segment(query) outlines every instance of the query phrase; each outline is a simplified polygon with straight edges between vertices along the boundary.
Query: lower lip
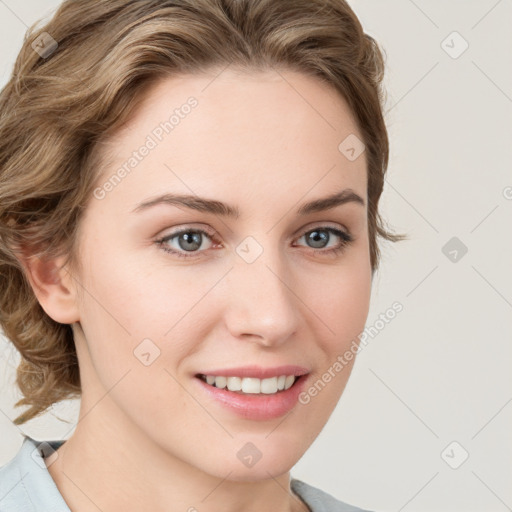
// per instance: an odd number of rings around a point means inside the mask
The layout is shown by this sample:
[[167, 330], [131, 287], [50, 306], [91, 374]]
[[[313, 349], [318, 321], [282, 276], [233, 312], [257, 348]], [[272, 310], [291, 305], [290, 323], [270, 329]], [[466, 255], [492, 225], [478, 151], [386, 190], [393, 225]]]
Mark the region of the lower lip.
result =
[[304, 387], [307, 376], [306, 374], [297, 379], [294, 385], [287, 390], [280, 391], [275, 394], [243, 394], [232, 392], [226, 389], [217, 388], [208, 384], [199, 378], [195, 378], [209, 397], [213, 398], [221, 404], [241, 417], [251, 420], [268, 420], [277, 418], [289, 413], [298, 402], [298, 397]]

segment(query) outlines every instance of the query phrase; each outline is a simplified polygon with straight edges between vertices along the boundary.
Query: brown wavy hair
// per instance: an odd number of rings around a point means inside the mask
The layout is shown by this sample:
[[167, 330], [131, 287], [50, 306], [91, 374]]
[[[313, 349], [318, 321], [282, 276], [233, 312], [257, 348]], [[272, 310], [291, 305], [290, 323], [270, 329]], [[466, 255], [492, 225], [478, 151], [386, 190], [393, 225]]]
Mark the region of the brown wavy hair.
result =
[[377, 236], [393, 242], [405, 238], [387, 230], [377, 210], [388, 162], [389, 142], [382, 112], [384, 55], [375, 40], [365, 33], [354, 12], [344, 0], [66, 0], [45, 26], [29, 28], [10, 79], [0, 94], [0, 326], [22, 356], [15, 380], [24, 397], [15, 404], [31, 406], [13, 421], [19, 425], [40, 414], [57, 401], [81, 396], [80, 374], [71, 325], [58, 323], [50, 318], [41, 307], [26, 276], [20, 256], [28, 254], [45, 260], [64, 255], [70, 268], [80, 268], [76, 252], [78, 229], [99, 173], [98, 144], [128, 120], [149, 87], [162, 78], [232, 65], [248, 70], [288, 69], [314, 76], [334, 86], [349, 104], [364, 140], [368, 178], [368, 223], [372, 272], [377, 269], [380, 257]]

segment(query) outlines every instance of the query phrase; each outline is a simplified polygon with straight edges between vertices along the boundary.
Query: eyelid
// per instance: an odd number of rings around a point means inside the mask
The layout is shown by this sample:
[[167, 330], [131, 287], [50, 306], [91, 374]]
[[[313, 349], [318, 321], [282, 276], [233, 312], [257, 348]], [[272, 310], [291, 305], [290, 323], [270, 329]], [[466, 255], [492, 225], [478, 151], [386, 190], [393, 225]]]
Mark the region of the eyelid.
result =
[[162, 239], [166, 239], [171, 238], [182, 233], [191, 231], [204, 233], [213, 239], [217, 235], [217, 231], [207, 225], [201, 224], [199, 227], [193, 223], [191, 224], [180, 224], [173, 230], [165, 234], [156, 236], [154, 240]]
[[[169, 253], [181, 255], [186, 255], [187, 251], [179, 251], [175, 249], [166, 249], [162, 246], [167, 242], [183, 233], [192, 232], [201, 233], [199, 234], [206, 235], [211, 240], [212, 244], [216, 244], [216, 231], [208, 226], [196, 227], [192, 225], [182, 224], [176, 230], [166, 234], [155, 237], [154, 242], [162, 247], [163, 250]], [[190, 251], [190, 255], [195, 255], [195, 256], [204, 254], [208, 250], [203, 250], [201, 251]]]
[[299, 229], [293, 236], [295, 237], [302, 236], [306, 233], [316, 229], [325, 228], [329, 228], [345, 232], [345, 233], [350, 234], [349, 230], [344, 225], [327, 221], [317, 221]]

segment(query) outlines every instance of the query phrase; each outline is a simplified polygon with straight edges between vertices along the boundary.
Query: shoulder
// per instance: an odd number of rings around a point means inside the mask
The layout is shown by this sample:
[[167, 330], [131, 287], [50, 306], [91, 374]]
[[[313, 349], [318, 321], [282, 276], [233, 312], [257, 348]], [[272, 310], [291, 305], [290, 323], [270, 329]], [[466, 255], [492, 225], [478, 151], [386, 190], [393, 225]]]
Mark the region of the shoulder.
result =
[[302, 499], [308, 506], [312, 512], [370, 512], [340, 501], [329, 494], [317, 488], [296, 479], [292, 478], [290, 484], [292, 491]]
[[58, 490], [46, 466], [44, 459], [61, 445], [65, 441], [52, 441], [40, 442], [25, 436], [21, 447], [16, 456], [0, 468], [0, 512], [35, 512], [44, 511], [69, 512], [69, 509]]

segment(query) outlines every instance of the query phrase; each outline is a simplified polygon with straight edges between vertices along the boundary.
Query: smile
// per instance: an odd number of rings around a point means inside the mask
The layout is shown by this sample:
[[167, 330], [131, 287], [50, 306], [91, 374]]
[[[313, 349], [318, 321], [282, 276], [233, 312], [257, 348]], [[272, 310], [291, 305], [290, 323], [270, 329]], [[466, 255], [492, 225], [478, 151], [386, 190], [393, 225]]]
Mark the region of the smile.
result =
[[194, 380], [199, 386], [198, 392], [202, 394], [212, 405], [219, 406], [227, 413], [250, 420], [264, 421], [274, 419], [288, 414], [298, 403], [298, 396], [305, 387], [310, 375], [310, 370], [303, 367], [291, 365], [284, 365], [271, 368], [263, 368], [255, 366], [212, 370], [203, 370], [203, 373], [197, 373]]
[[265, 394], [270, 395], [291, 388], [296, 379], [296, 375], [281, 375], [277, 377], [273, 377], [261, 379], [253, 377], [226, 376], [200, 375], [198, 376], [209, 385], [221, 389], [226, 389], [232, 392], [237, 392], [241, 394]]

